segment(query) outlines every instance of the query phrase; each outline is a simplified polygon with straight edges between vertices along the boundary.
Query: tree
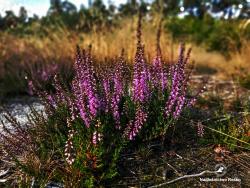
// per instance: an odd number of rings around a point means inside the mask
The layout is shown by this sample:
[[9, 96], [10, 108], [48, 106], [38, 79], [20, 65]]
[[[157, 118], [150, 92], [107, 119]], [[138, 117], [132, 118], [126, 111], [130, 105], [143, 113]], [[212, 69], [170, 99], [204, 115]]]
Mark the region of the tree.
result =
[[156, 0], [152, 3], [151, 8], [152, 10], [150, 11], [158, 13], [161, 12], [166, 16], [167, 15], [176, 15], [179, 11], [179, 6], [181, 1], [179, 0]]
[[114, 14], [115, 16], [116, 6], [109, 0], [108, 3], [108, 10], [109, 14], [113, 16]]
[[0, 13], [0, 29], [3, 29], [4, 25], [4, 21], [2, 15]]
[[120, 14], [123, 16], [133, 15], [137, 14], [139, 5], [136, 0], [128, 0], [126, 4], [124, 4], [120, 5], [119, 10]]
[[183, 5], [186, 9], [186, 7], [201, 7], [199, 6], [203, 3], [202, 2], [201, 0], [185, 0], [183, 1]]
[[109, 12], [108, 11], [106, 8], [107, 7], [103, 4], [102, 0], [94, 0], [91, 7], [89, 7], [89, 11], [91, 18], [91, 22], [92, 20], [93, 24], [97, 25], [101, 25], [105, 24], [106, 21], [108, 21]]
[[61, 18], [64, 24], [65, 24], [70, 28], [75, 28], [77, 24], [79, 19], [78, 16], [77, 9], [75, 5], [67, 1], [63, 1], [65, 2], [62, 2], [62, 9]]
[[67, 1], [62, 2], [61, 4], [62, 12], [67, 14], [71, 14], [71, 15], [77, 12], [77, 9], [75, 5], [70, 2], [66, 0]]
[[29, 23], [35, 22], [39, 21], [39, 16], [35, 14], [34, 13], [32, 17], [29, 17], [28, 22]]
[[92, 0], [88, 0], [88, 7], [91, 7], [92, 5]]
[[50, 7], [47, 13], [49, 16], [52, 15], [60, 15], [63, 11], [62, 4], [61, 0], [50, 0]]
[[25, 23], [27, 21], [28, 17], [27, 10], [22, 6], [21, 8], [20, 6], [19, 15], [18, 13], [18, 18], [20, 23]]
[[243, 18], [248, 18], [249, 20], [250, 16], [250, 2], [246, 0], [245, 0], [240, 4], [242, 4], [242, 8], [240, 17]]
[[4, 27], [11, 28], [16, 27], [16, 26], [18, 22], [18, 18], [16, 16], [13, 11], [9, 10], [4, 12], [7, 14], [6, 15], [3, 20], [4, 20]]

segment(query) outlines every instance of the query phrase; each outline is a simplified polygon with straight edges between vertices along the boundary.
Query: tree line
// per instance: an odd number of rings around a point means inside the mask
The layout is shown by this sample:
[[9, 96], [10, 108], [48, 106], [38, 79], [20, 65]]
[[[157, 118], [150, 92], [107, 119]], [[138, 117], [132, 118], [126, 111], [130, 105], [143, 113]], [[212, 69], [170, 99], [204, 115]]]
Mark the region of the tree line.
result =
[[47, 12], [46, 16], [40, 17], [36, 14], [29, 18], [26, 8], [21, 6], [17, 16], [12, 10], [7, 10], [4, 16], [0, 16], [0, 30], [5, 30], [17, 27], [18, 26], [28, 26], [35, 22], [39, 22], [45, 25], [62, 24], [70, 28], [85, 31], [90, 29], [94, 26], [108, 26], [116, 23], [116, 21], [122, 18], [135, 15], [138, 11], [140, 9], [142, 13], [149, 17], [160, 12], [165, 17], [170, 16], [174, 17], [184, 11], [186, 15], [203, 19], [205, 14], [223, 12], [221, 17], [223, 20], [223, 15], [228, 14], [228, 19], [233, 18], [233, 10], [240, 9], [240, 13], [237, 18], [250, 18], [249, 2], [246, 0], [173, 0], [155, 0], [151, 1], [141, 0], [140, 1], [134, 0], [127, 0], [127, 3], [121, 4], [117, 7], [109, 1], [108, 5], [105, 5], [102, 0], [88, 0], [88, 6], [81, 5], [79, 11], [74, 4], [67, 0], [50, 0], [50, 6]]

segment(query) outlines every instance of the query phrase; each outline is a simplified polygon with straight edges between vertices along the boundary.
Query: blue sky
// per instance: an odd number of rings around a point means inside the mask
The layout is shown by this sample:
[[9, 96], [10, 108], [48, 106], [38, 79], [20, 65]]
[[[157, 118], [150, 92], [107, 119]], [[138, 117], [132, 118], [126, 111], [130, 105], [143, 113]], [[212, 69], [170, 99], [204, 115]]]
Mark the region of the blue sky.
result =
[[[17, 15], [21, 6], [24, 6], [28, 12], [28, 15], [31, 16], [34, 14], [36, 14], [40, 16], [42, 16], [46, 14], [50, 4], [50, 0], [0, 0], [0, 14], [3, 15], [4, 15], [6, 10], [13, 10]], [[88, 3], [88, 0], [67, 0], [69, 1], [76, 5], [79, 8], [81, 4], [84, 4], [86, 7]], [[127, 2], [127, 0], [107, 0], [103, 0], [106, 5], [109, 1], [110, 1], [117, 5]]]

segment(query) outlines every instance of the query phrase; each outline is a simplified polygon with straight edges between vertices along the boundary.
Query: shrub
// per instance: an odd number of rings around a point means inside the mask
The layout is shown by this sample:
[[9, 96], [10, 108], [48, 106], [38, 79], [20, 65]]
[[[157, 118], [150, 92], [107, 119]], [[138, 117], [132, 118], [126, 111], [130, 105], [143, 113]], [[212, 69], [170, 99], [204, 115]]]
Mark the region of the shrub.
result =
[[[107, 185], [110, 180], [117, 175], [116, 166], [121, 151], [126, 148], [128, 143], [134, 143], [141, 140], [149, 140], [156, 137], [164, 137], [170, 125], [173, 126], [181, 116], [182, 111], [194, 104], [199, 93], [194, 97], [190, 97], [188, 93], [188, 84], [190, 72], [186, 67], [191, 52], [190, 48], [185, 56], [185, 44], [181, 44], [178, 62], [173, 65], [165, 65], [161, 57], [161, 51], [158, 43], [157, 48], [157, 54], [152, 64], [147, 64], [144, 55], [144, 47], [141, 42], [141, 20], [139, 18], [137, 34], [138, 42], [132, 74], [130, 76], [128, 66], [124, 60], [123, 53], [116, 61], [117, 63], [107, 68], [98, 69], [93, 62], [90, 49], [81, 51], [78, 47], [74, 67], [74, 76], [69, 89], [60, 83], [58, 76], [55, 77], [53, 92], [41, 91], [39, 94], [45, 107], [46, 118], [37, 115], [33, 118], [33, 125], [25, 129], [20, 126], [16, 126], [17, 122], [11, 120], [19, 131], [15, 137], [6, 126], [5, 133], [1, 133], [6, 152], [15, 160], [17, 165], [26, 178], [21, 178], [22, 181], [31, 180], [33, 176], [36, 184], [41, 185], [52, 181], [63, 182], [65, 186], [74, 187], [94, 187]], [[25, 154], [26, 158], [25, 162], [18, 157]], [[23, 136], [24, 132], [29, 139], [25, 140]], [[34, 158], [38, 161], [35, 165]], [[39, 166], [38, 170], [34, 165]], [[14, 136], [15, 140], [10, 139]]]
[[[229, 22], [221, 20], [215, 20], [208, 15], [206, 15], [202, 20], [197, 18], [190, 17], [186, 17], [181, 19], [174, 17], [169, 20], [166, 24], [166, 29], [171, 32], [173, 39], [184, 39], [195, 43], [199, 45], [204, 45], [208, 51], [216, 51], [229, 58], [232, 52], [240, 52], [242, 48], [242, 39], [247, 39], [247, 34], [241, 34], [239, 29], [240, 23], [239, 21], [235, 21]], [[245, 30], [247, 31], [247, 27]]]

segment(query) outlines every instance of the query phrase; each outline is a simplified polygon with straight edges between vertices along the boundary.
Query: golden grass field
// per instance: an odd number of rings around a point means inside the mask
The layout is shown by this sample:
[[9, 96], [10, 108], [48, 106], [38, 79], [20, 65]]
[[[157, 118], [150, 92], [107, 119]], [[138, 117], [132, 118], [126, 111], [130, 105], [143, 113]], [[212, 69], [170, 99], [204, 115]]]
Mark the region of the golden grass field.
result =
[[[34, 63], [49, 63], [53, 62], [58, 63], [73, 63], [75, 49], [77, 44], [85, 48], [91, 44], [95, 58], [101, 61], [107, 58], [111, 58], [119, 55], [122, 49], [124, 49], [129, 62], [133, 61], [136, 48], [136, 37], [135, 33], [136, 29], [137, 20], [135, 17], [131, 19], [125, 19], [114, 29], [104, 29], [100, 31], [96, 30], [89, 33], [77, 33], [62, 27], [55, 32], [47, 32], [51, 34], [41, 38], [37, 36], [18, 37], [1, 31], [0, 38], [0, 75], [4, 75], [4, 64], [11, 64], [15, 65], [15, 68], [23, 64], [30, 66]], [[202, 67], [202, 73], [206, 73], [206, 67], [208, 70], [215, 70], [216, 74], [226, 77], [237, 72], [237, 67], [242, 67], [246, 70], [250, 70], [250, 65], [249, 61], [250, 57], [250, 51], [249, 42], [243, 40], [243, 47], [240, 53], [236, 52], [231, 54], [231, 58], [226, 58], [219, 53], [206, 51], [205, 47], [192, 44], [186, 45], [193, 48], [191, 59], [195, 62], [196, 67]], [[159, 22], [155, 19], [151, 23], [147, 22], [143, 23], [143, 34], [142, 39], [145, 46], [146, 57], [151, 60], [155, 53], [157, 27]], [[177, 57], [178, 51], [178, 46], [180, 41], [173, 41], [168, 33], [169, 32], [161, 32], [161, 47], [166, 60], [170, 62]]]

